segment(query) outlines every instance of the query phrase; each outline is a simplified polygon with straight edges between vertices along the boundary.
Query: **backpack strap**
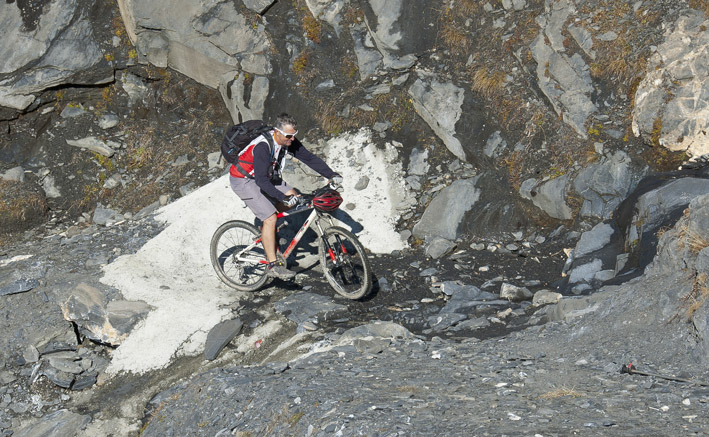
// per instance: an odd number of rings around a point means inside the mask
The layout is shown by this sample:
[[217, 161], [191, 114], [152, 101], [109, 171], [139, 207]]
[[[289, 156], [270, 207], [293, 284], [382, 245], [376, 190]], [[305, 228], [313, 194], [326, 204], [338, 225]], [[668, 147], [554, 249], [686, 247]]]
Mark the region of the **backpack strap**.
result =
[[[272, 128], [268, 126], [264, 126], [264, 127], [258, 131], [261, 131], [259, 135], [265, 138], [270, 150], [270, 158], [271, 162], [273, 162], [275, 150], [275, 146], [273, 143], [273, 139], [271, 134]], [[242, 165], [242, 163], [251, 164], [253, 169], [253, 152], [252, 155], [252, 161], [250, 162], [245, 160], [239, 159], [243, 153], [248, 149], [246, 147], [239, 156], [234, 164], [237, 168], [241, 174], [250, 179], [255, 179], [248, 171], [246, 171]], [[260, 143], [253, 144], [255, 148], [255, 145]]]

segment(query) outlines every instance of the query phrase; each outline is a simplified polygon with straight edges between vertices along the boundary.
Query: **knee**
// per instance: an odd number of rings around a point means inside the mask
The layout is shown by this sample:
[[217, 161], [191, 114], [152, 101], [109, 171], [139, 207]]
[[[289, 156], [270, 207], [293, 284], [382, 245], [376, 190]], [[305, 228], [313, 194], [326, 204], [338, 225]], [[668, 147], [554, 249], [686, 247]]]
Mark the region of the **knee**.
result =
[[264, 227], [274, 227], [277, 221], [277, 219], [276, 214], [272, 214], [272, 215], [265, 219], [263, 222]]

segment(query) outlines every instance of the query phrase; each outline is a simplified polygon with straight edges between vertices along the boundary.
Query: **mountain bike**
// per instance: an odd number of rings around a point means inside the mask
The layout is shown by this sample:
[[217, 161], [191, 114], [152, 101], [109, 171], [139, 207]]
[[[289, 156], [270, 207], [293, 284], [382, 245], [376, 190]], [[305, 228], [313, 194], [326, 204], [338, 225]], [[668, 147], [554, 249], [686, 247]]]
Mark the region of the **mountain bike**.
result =
[[[285, 261], [294, 250], [307, 230], [312, 227], [319, 237], [318, 248], [318, 258], [326, 280], [337, 293], [349, 299], [360, 299], [368, 293], [372, 285], [372, 274], [370, 265], [364, 249], [356, 236], [347, 230], [334, 224], [330, 213], [336, 210], [342, 202], [342, 198], [331, 184], [308, 194], [301, 195], [298, 204], [290, 210], [276, 213], [278, 219], [309, 211], [311, 213], [281, 254], [280, 248], [277, 252], [278, 260], [286, 265]], [[210, 244], [211, 262], [219, 278], [227, 285], [240, 291], [256, 291], [264, 285], [268, 278], [266, 274], [268, 262], [261, 241], [261, 231], [255, 226], [242, 220], [233, 220], [223, 224], [215, 231]], [[289, 224], [285, 222], [277, 226], [277, 231]]]

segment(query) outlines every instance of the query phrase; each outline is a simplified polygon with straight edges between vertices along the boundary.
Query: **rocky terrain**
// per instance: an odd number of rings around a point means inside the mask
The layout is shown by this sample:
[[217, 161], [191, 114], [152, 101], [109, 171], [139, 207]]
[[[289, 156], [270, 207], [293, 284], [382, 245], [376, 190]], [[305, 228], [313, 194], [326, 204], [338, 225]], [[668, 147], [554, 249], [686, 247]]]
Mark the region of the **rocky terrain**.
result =
[[[707, 118], [709, 7], [705, 1], [510, 0], [430, 2], [421, 1], [337, 0], [175, 2], [50, 0], [4, 4], [0, 18], [6, 37], [0, 64], [0, 367], [0, 435], [634, 435], [705, 434], [709, 396], [707, 300], [709, 193]], [[225, 126], [240, 120], [273, 118], [284, 109], [299, 119], [299, 138], [345, 176], [344, 205], [335, 218], [357, 234], [369, 251], [376, 282], [371, 294], [359, 302], [337, 298], [319, 273], [312, 236], [288, 263], [299, 273], [293, 282], [274, 281], [256, 293], [240, 293], [220, 283], [209, 265], [208, 244], [213, 230], [226, 219], [252, 219], [228, 188], [218, 148]], [[322, 182], [296, 162], [289, 163], [285, 179], [306, 191]], [[639, 374], [620, 373], [631, 362]]]

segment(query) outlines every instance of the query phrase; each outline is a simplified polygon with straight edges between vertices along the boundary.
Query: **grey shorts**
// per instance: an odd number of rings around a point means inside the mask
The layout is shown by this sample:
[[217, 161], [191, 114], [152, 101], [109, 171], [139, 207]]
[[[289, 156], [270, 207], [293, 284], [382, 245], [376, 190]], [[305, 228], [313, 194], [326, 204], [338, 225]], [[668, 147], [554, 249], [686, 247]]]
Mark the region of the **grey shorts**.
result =
[[[230, 176], [230, 185], [233, 191], [243, 200], [246, 205], [255, 215], [259, 220], [265, 220], [277, 211], [270, 197], [263, 193], [256, 183], [254, 179], [240, 178]], [[293, 188], [284, 182], [274, 185], [280, 191], [285, 193]]]

